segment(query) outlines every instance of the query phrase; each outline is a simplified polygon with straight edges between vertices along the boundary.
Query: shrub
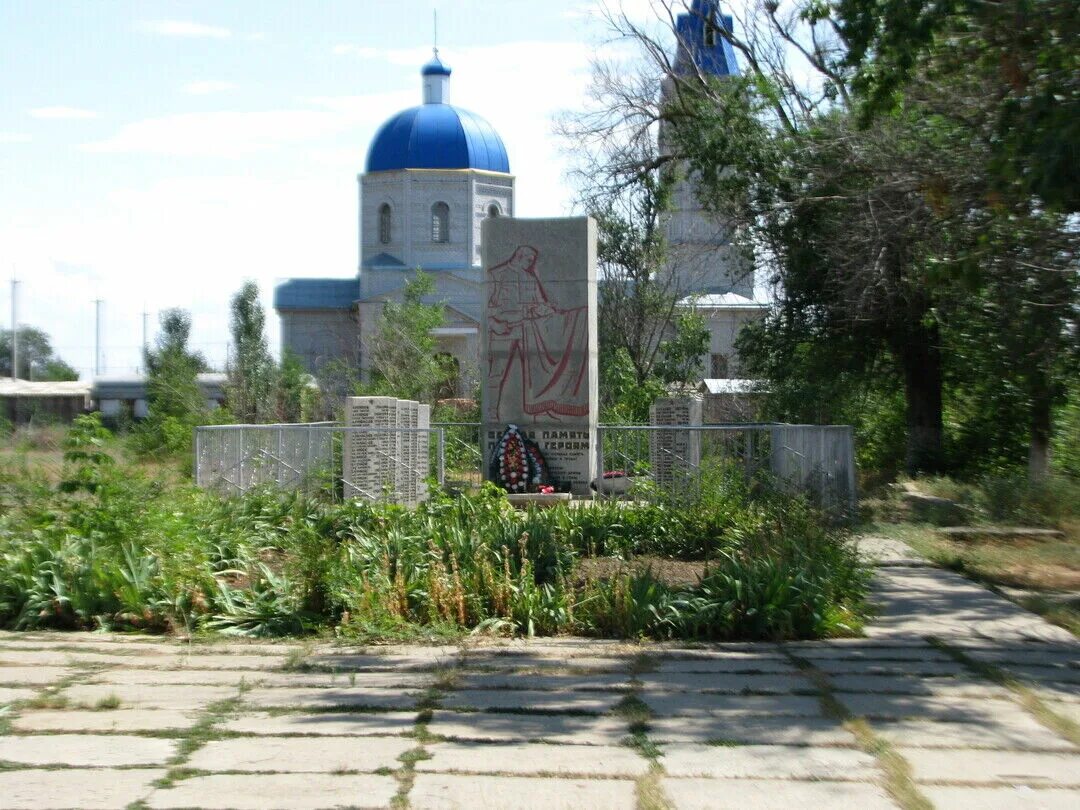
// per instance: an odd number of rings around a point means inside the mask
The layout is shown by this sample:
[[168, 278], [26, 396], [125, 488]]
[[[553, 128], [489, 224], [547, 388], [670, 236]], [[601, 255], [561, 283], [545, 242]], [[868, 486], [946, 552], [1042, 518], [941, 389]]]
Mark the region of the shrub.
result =
[[[828, 526], [808, 504], [761, 489], [760, 484], [721, 473], [705, 496], [683, 502], [609, 503], [518, 512], [492, 486], [456, 499], [438, 494], [416, 510], [354, 502], [335, 503], [307, 495], [262, 489], [231, 500], [187, 486], [164, 487], [115, 462], [99, 448], [100, 423], [90, 418], [73, 429], [63, 483], [58, 489], [32, 477], [0, 473], [0, 623], [9, 627], [198, 629], [245, 635], [294, 635], [331, 627], [350, 637], [430, 637], [471, 631], [527, 634], [582, 633], [605, 636], [720, 639], [811, 637], [856, 631], [868, 578], [843, 532]], [[696, 586], [673, 588], [646, 574], [582, 580], [577, 568], [581, 557], [642, 554], [709, 560], [706, 574]]]

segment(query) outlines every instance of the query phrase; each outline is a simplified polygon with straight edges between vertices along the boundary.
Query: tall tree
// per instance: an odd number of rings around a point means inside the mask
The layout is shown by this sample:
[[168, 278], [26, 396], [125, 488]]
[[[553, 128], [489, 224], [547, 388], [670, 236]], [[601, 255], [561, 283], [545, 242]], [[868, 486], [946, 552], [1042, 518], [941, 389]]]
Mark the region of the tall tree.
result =
[[[78, 379], [78, 372], [55, 354], [48, 334], [35, 327], [23, 325], [18, 330], [19, 359], [18, 378], [39, 381], [69, 381]], [[0, 331], [0, 377], [11, 377], [12, 335], [11, 330]]]
[[430, 403], [447, 389], [449, 383], [457, 377], [458, 370], [451, 358], [436, 353], [436, 341], [431, 331], [445, 323], [444, 305], [434, 300], [435, 284], [431, 276], [419, 271], [405, 283], [400, 301], [388, 300], [384, 305], [373, 340], [368, 348], [372, 378], [370, 389], [378, 393]]
[[144, 359], [147, 370], [147, 395], [149, 415], [139, 434], [139, 448], [146, 452], [168, 451], [179, 452], [189, 448], [191, 440], [191, 429], [204, 418], [206, 410], [203, 394], [198, 383], [198, 374], [207, 367], [201, 355], [190, 350], [189, 345], [191, 326], [190, 314], [183, 309], [173, 308], [160, 313], [160, 328], [154, 348], [146, 350]]
[[228, 390], [230, 407], [236, 419], [242, 422], [258, 423], [273, 419], [276, 409], [274, 391], [276, 367], [268, 349], [265, 327], [265, 313], [259, 298], [258, 285], [249, 279], [233, 297], [231, 305], [231, 330], [233, 351], [227, 371], [229, 378]]

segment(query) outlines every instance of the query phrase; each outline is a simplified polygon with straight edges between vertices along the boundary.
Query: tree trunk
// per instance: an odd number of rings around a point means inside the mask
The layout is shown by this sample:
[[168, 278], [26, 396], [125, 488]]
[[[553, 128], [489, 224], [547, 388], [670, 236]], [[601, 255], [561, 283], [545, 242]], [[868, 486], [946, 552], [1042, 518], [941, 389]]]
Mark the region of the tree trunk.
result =
[[1050, 450], [1050, 441], [1052, 430], [1052, 403], [1048, 385], [1036, 384], [1034, 388], [1031, 409], [1029, 459], [1028, 457], [1028, 477], [1030, 481], [1035, 482], [1045, 479], [1049, 472]]
[[942, 367], [937, 326], [919, 326], [907, 333], [907, 338], [899, 352], [905, 383], [907, 435], [906, 468], [910, 475], [942, 472], [943, 462]]

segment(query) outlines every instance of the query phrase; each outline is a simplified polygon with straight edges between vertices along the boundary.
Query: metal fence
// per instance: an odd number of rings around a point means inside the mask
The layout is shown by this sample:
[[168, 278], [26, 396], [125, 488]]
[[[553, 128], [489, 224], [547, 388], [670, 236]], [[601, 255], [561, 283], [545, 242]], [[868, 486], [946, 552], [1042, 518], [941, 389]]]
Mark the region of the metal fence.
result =
[[[415, 488], [428, 480], [444, 483], [444, 431], [440, 428], [377, 428], [340, 426], [334, 423], [264, 425], [221, 425], [197, 427], [195, 435], [195, 481], [198, 486], [228, 494], [241, 494], [253, 488], [270, 485], [283, 490], [299, 490], [339, 498], [346, 497], [403, 502], [415, 499]], [[350, 460], [349, 443], [355, 455], [359, 450], [360, 459]], [[359, 460], [365, 462], [362, 477], [357, 472]]]
[[[195, 430], [195, 478], [198, 486], [234, 495], [264, 484], [328, 495], [405, 502], [412, 496], [401, 472], [460, 491], [480, 485], [485, 465], [479, 423], [433, 423], [430, 428], [369, 428], [322, 423], [314, 424], [205, 426]], [[597, 496], [608, 497], [654, 492], [691, 497], [709, 482], [708, 472], [735, 468], [750, 478], [765, 470], [784, 490], [806, 493], [823, 507], [836, 511], [852, 511], [856, 503], [856, 481], [852, 427], [774, 424], [743, 424], [708, 426], [599, 426], [596, 447], [598, 470], [620, 475], [596, 482]], [[351, 474], [357, 464], [346, 464], [345, 445], [351, 433], [353, 445], [372, 461], [362, 480]]]
[[611, 497], [653, 491], [669, 496], [696, 496], [709, 481], [709, 473], [735, 469], [750, 479], [764, 470], [785, 491], [805, 493], [824, 508], [835, 511], [851, 511], [856, 505], [856, 481], [852, 427], [773, 424], [740, 424], [697, 426], [601, 426], [598, 430], [597, 447], [598, 469], [619, 475], [596, 484], [599, 494]]

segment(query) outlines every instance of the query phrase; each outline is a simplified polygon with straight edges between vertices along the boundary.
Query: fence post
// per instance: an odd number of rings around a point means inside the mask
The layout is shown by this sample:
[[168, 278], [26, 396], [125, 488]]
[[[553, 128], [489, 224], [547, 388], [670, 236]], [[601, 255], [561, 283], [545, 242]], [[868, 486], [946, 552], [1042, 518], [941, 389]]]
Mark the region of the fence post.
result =
[[437, 481], [440, 487], [445, 486], [445, 429], [441, 427], [437, 429]]
[[237, 474], [238, 490], [242, 493], [246, 492], [244, 477], [244, 428], [240, 425], [237, 443]]
[[596, 488], [596, 494], [593, 498], [600, 498], [603, 494], [603, 486], [605, 469], [604, 462], [604, 432], [603, 428], [598, 427], [596, 432], [597, 442], [597, 474], [599, 478], [599, 482]]
[[196, 426], [195, 431], [194, 451], [195, 455], [194, 463], [195, 477], [195, 483], [197, 487], [201, 487], [202, 483], [201, 477], [201, 466], [200, 462], [201, 456], [201, 430]]

